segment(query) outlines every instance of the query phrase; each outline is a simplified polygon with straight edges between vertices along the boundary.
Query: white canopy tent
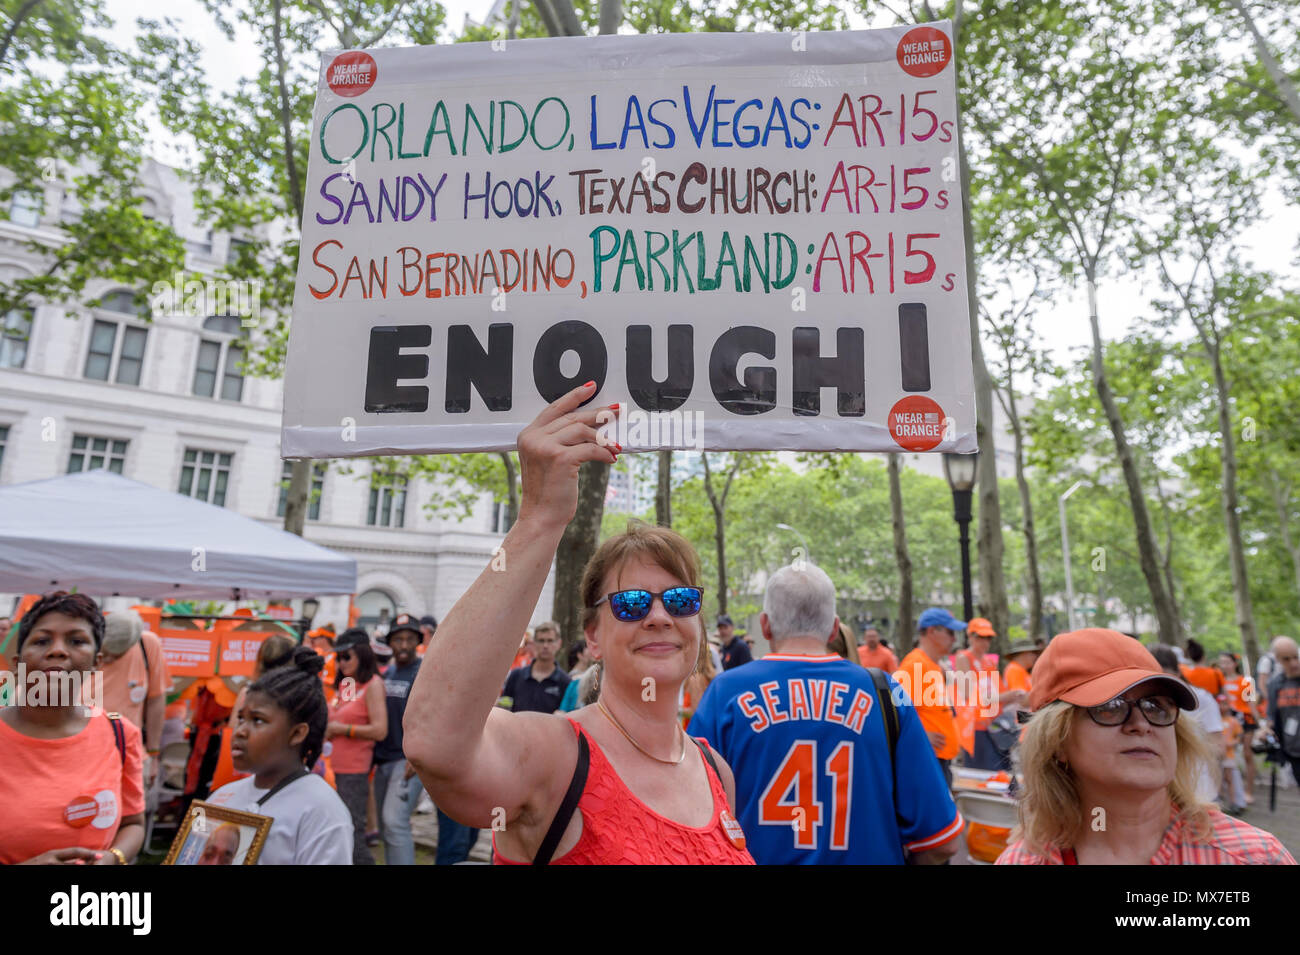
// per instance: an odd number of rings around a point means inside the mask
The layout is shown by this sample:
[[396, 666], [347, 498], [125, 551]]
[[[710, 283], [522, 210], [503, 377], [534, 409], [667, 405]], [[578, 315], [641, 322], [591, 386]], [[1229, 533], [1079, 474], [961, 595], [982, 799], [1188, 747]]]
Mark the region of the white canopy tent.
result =
[[94, 596], [122, 595], [145, 599], [267, 599], [355, 593], [356, 561], [226, 509], [99, 470], [0, 488], [0, 591], [38, 593], [70, 588]]

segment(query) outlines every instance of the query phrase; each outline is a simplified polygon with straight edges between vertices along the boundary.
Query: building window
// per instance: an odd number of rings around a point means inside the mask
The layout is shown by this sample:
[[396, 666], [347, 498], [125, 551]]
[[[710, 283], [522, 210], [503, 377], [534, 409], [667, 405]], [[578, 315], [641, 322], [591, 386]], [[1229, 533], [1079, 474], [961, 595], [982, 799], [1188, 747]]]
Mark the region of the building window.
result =
[[[308, 520], [319, 520], [324, 478], [327, 468], [326, 462], [314, 462], [312, 467], [311, 486], [309, 498], [309, 505]], [[287, 496], [292, 475], [293, 462], [286, 460], [283, 464], [277, 513], [277, 517], [284, 517], [287, 507]]]
[[227, 258], [226, 262], [227, 266], [234, 266], [239, 264], [242, 251], [254, 245], [251, 241], [231, 237], [229, 241]]
[[219, 506], [224, 506], [233, 454], [196, 449], [185, 450], [178, 492]]
[[389, 470], [372, 472], [367, 521], [367, 525], [399, 528], [404, 527], [404, 515], [407, 493], [407, 477]]
[[139, 317], [146, 317], [149, 313], [149, 302], [130, 290], [120, 289], [101, 297], [98, 307], [104, 310], [121, 314]]
[[15, 224], [34, 228], [39, 225], [44, 203], [43, 193], [32, 190], [16, 190], [12, 196], [8, 216], [9, 220]]
[[507, 514], [507, 503], [493, 501], [491, 507], [491, 533], [505, 533], [511, 528], [507, 523], [506, 512]]
[[0, 425], [0, 468], [3, 468], [3, 460], [9, 432], [9, 426], [4, 425]]
[[[244, 377], [240, 367], [244, 357], [244, 349], [234, 340], [218, 341], [204, 339], [200, 343], [193, 385], [193, 394], [204, 397], [213, 397], [217, 392], [217, 384], [220, 380], [219, 397], [224, 400], [241, 401]], [[212, 332], [235, 335], [239, 332], [240, 322], [238, 316], [210, 316], [204, 320], [204, 329]]]
[[109, 438], [84, 435], [74, 435], [67, 471], [72, 473], [103, 468], [118, 474], [122, 474], [128, 442]]
[[85, 377], [103, 381], [113, 380], [118, 383], [135, 386], [139, 385], [147, 334], [146, 329], [129, 326], [121, 327], [122, 335], [118, 335], [119, 327], [117, 323], [100, 320], [94, 320], [90, 344], [85, 367]]
[[9, 311], [0, 325], [0, 368], [22, 368], [25, 363], [33, 320], [33, 309], [16, 308]]

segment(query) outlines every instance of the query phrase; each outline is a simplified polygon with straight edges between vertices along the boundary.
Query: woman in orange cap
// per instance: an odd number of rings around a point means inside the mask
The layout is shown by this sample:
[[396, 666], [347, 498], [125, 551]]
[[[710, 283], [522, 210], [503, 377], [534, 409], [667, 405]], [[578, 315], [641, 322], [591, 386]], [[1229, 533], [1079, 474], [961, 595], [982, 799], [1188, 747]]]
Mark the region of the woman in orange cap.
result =
[[1275, 836], [1228, 816], [1196, 797], [1198, 779], [1210, 754], [1199, 725], [1179, 712], [1195, 710], [1197, 698], [1184, 683], [1163, 673], [1153, 656], [1137, 641], [1113, 630], [1086, 629], [1056, 636], [1037, 661], [1029, 704], [1033, 714], [1020, 747], [1023, 782], [1019, 826], [997, 864], [1296, 864]]

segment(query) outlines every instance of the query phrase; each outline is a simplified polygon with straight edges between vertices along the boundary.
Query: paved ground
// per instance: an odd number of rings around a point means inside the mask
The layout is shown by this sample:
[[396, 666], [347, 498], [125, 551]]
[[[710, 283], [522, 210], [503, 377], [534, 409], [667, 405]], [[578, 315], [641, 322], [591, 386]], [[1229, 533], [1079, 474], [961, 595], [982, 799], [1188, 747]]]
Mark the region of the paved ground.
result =
[[1269, 808], [1269, 792], [1271, 767], [1266, 767], [1257, 777], [1254, 804], [1246, 809], [1240, 818], [1259, 828], [1269, 831], [1278, 837], [1296, 859], [1300, 862], [1300, 790], [1294, 784], [1287, 789], [1282, 786], [1282, 773], [1279, 769], [1276, 810], [1271, 812]]

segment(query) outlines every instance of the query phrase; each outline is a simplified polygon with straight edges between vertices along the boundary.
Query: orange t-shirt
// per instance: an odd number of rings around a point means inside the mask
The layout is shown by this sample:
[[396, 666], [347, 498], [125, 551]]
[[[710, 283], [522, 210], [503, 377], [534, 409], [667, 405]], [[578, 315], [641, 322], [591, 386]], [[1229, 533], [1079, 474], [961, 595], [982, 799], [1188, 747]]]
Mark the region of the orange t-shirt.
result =
[[1222, 692], [1224, 681], [1222, 673], [1213, 667], [1203, 666], [1190, 667], [1182, 665], [1181, 670], [1185, 678], [1193, 685], [1205, 690], [1216, 697]]
[[1021, 664], [1014, 662], [1009, 662], [1006, 667], [1003, 676], [1002, 692], [1006, 693], [1016, 690], [1023, 690], [1026, 694], [1030, 692], [1032, 683], [1030, 673]]
[[895, 678], [902, 686], [912, 700], [923, 726], [927, 732], [937, 732], [943, 736], [944, 744], [936, 750], [936, 756], [943, 760], [950, 760], [956, 756], [960, 748], [959, 737], [952, 709], [948, 702], [946, 678], [943, 670], [917, 646], [904, 657]]
[[98, 712], [80, 733], [61, 739], [38, 739], [21, 734], [0, 718], [0, 819], [4, 834], [0, 839], [0, 864], [16, 864], [50, 850], [77, 847], [103, 851], [111, 846], [124, 817], [142, 813], [145, 807], [143, 787], [143, 747], [140, 729], [124, 719], [120, 722], [125, 735], [125, 761], [119, 757], [110, 720]]
[[1224, 679], [1224, 692], [1229, 698], [1232, 709], [1237, 712], [1253, 717], [1250, 704], [1244, 699], [1245, 681], [1241, 676]]
[[873, 650], [864, 644], [858, 647], [859, 662], [865, 667], [875, 667], [883, 670], [890, 675], [898, 669], [898, 660], [892, 651], [883, 645], [879, 645]]
[[1225, 746], [1224, 761], [1234, 760], [1236, 756], [1236, 746], [1244, 732], [1241, 724], [1236, 719], [1227, 718], [1223, 719], [1223, 734]]
[[[123, 655], [103, 669], [103, 710], [118, 713], [143, 730], [146, 700], [165, 695], [171, 683], [167, 669], [160, 638], [149, 631], [144, 631], [139, 644], [133, 646]], [[144, 654], [148, 654], [149, 663], [147, 668]]]

